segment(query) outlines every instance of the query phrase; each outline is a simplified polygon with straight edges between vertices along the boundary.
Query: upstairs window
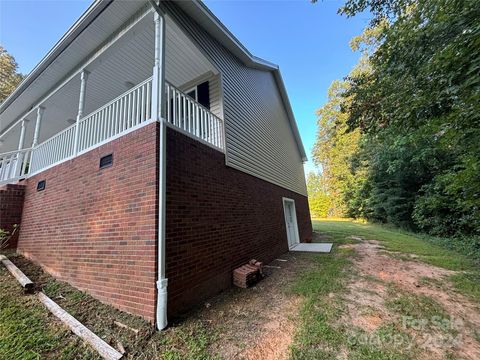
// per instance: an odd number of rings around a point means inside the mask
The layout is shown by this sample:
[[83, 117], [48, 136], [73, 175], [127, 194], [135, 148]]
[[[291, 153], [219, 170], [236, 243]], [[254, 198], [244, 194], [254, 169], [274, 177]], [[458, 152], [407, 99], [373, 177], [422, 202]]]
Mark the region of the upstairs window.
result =
[[209, 83], [210, 82], [206, 81], [190, 89], [185, 92], [188, 96], [195, 100], [199, 103], [206, 108], [210, 110], [210, 104], [209, 87]]

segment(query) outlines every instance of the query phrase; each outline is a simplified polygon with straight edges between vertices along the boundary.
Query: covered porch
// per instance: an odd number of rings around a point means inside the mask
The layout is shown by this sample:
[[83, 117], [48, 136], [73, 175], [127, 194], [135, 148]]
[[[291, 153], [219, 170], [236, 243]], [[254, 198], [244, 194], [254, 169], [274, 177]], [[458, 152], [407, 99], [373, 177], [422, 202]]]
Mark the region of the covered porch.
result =
[[115, 23], [99, 22], [85, 30], [65, 49], [15, 98], [3, 107], [0, 120], [0, 184], [15, 182], [66, 161], [159, 119], [155, 113], [159, 108], [161, 118], [171, 127], [220, 150], [224, 151], [224, 132], [221, 79], [219, 72], [190, 38], [166, 15], [163, 25], [147, 2], [116, 2], [104, 11], [115, 12]]

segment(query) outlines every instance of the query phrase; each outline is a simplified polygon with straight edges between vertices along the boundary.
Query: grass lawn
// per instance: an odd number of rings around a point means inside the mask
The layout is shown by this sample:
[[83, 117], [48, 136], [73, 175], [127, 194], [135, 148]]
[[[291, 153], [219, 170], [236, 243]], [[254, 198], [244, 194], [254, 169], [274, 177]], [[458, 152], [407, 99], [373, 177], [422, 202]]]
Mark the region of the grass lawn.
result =
[[79, 338], [71, 333], [59, 323], [55, 319], [33, 295], [24, 295], [21, 287], [5, 268], [1, 264], [0, 269], [0, 359], [35, 359], [44, 358], [67, 359], [100, 359], [96, 352], [85, 346]]
[[[344, 300], [349, 283], [356, 280], [352, 270], [352, 261], [356, 255], [349, 246], [337, 246], [359, 242], [350, 236], [356, 236], [368, 240], [377, 240], [393, 257], [413, 259], [430, 264], [438, 267], [459, 272], [449, 278], [454, 289], [480, 305], [480, 271], [477, 264], [471, 259], [435, 244], [432, 240], [425, 237], [373, 224], [342, 220], [314, 220], [313, 225], [316, 232], [329, 236], [334, 245], [333, 253], [318, 255], [316, 259], [318, 263], [316, 270], [303, 273], [292, 290], [305, 298], [300, 313], [300, 325], [291, 348], [292, 359], [334, 359], [340, 354], [351, 359], [409, 359], [417, 357], [416, 350], [393, 346], [388, 342], [371, 343], [366, 345], [355, 341], [349, 324], [339, 324], [338, 320], [346, 311]], [[401, 315], [421, 317], [440, 316], [445, 315], [441, 307], [434, 299], [421, 295], [407, 294], [388, 284], [390, 298], [385, 305], [388, 309]], [[376, 330], [374, 334], [378, 339], [396, 336], [410, 337], [393, 324], [388, 324]]]
[[[480, 305], [480, 271], [477, 264], [471, 259], [435, 244], [433, 239], [377, 225], [343, 220], [314, 220], [314, 231], [328, 237], [325, 241], [335, 243], [331, 254], [291, 254], [288, 262], [277, 262], [289, 275], [288, 279], [281, 270], [261, 282], [257, 290], [235, 290], [224, 293], [221, 307], [213, 298], [211, 307], [196, 310], [163, 332], [154, 332], [150, 324], [137, 317], [123, 313], [99, 302], [86, 294], [52, 278], [38, 267], [19, 256], [9, 254], [10, 259], [34, 281], [40, 284], [44, 292], [75, 317], [114, 347], [120, 342], [127, 351], [127, 359], [218, 359], [218, 345], [236, 340], [235, 334], [219, 339], [220, 334], [230, 333], [226, 326], [237, 332], [229, 321], [242, 322], [241, 331], [251, 332], [250, 327], [265, 316], [268, 320], [268, 308], [279, 306], [264, 300], [281, 297], [300, 299], [299, 304], [289, 316], [295, 323], [289, 357], [293, 359], [334, 359], [340, 356], [350, 359], [415, 359], [421, 350], [399, 346], [386, 341], [366, 343], [360, 339], [372, 334], [379, 339], [401, 338], [405, 342], [411, 341], [412, 333], [402, 329], [391, 319], [375, 329], [369, 334], [344, 320], [348, 310], [349, 293], [352, 283], [378, 283], [386, 289], [382, 306], [395, 317], [406, 316], [418, 318], [448, 316], [442, 306], [432, 297], [410, 292], [376, 278], [357, 275], [355, 262], [360, 256], [353, 247], [359, 244], [352, 236], [359, 236], [366, 240], [378, 240], [392, 260], [422, 262], [456, 272], [446, 278], [451, 290], [463, 295]], [[0, 359], [29, 359], [48, 358], [71, 359], [97, 359], [98, 355], [62, 326], [42, 305], [35, 296], [23, 294], [20, 287], [6, 269], [0, 266]], [[445, 286], [443, 279], [424, 278], [421, 286]], [[139, 336], [114, 325], [115, 320], [141, 331]], [[365, 285], [361, 297], [375, 296], [375, 290]], [[480, 343], [480, 330], [473, 328], [471, 337]], [[372, 309], [372, 314], [362, 314], [374, 318], [375, 313]], [[245, 304], [258, 304], [248, 308]], [[298, 267], [288, 268], [287, 264]]]
[[436, 266], [450, 270], [459, 271], [463, 272], [450, 277], [450, 279], [458, 290], [478, 302], [480, 301], [480, 265], [474, 260], [463, 255], [435, 244], [435, 238], [422, 235], [418, 235], [396, 229], [368, 223], [349, 221], [351, 220], [314, 220], [313, 225], [315, 230], [332, 236], [335, 242], [345, 242], [345, 237], [353, 235], [361, 236], [366, 239], [374, 239], [380, 241], [385, 248], [390, 251], [398, 252], [400, 257], [406, 254], [416, 255], [420, 261]]

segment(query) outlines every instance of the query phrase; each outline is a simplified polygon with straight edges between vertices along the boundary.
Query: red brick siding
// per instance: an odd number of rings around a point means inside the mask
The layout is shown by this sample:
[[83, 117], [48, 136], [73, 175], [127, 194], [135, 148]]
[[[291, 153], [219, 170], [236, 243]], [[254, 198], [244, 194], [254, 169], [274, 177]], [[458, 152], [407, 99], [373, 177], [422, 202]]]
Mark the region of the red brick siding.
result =
[[[155, 307], [156, 255], [157, 134], [156, 124], [151, 124], [71, 160], [47, 170], [27, 180], [23, 216], [18, 246], [19, 252], [39, 263], [51, 274], [91, 294], [95, 297], [118, 308], [145, 317], [153, 322]], [[99, 171], [99, 158], [113, 152], [113, 166]], [[46, 190], [36, 192], [37, 181], [46, 179]]]
[[167, 143], [167, 209], [166, 224], [167, 238], [166, 251], [169, 301], [168, 308], [170, 314], [175, 314], [230, 286], [232, 282], [232, 270], [242, 264], [253, 258], [268, 263], [288, 250], [282, 198], [287, 197], [295, 200], [300, 237], [302, 241], [310, 241], [312, 234], [312, 229], [307, 198], [303, 196], [229, 167], [225, 166], [224, 154], [168, 128]]
[[[25, 190], [25, 185], [9, 184], [7, 185], [0, 186], [0, 228], [9, 232], [12, 233], [15, 225], [20, 225], [21, 221]], [[18, 240], [18, 230], [10, 239], [8, 248], [15, 248]]]
[[[155, 313], [156, 247], [157, 213], [157, 137], [156, 124], [152, 124], [30, 178], [25, 183], [25, 203], [18, 247], [19, 251], [42, 265], [47, 271], [105, 302], [153, 321]], [[303, 196], [226, 166], [224, 154], [168, 128], [167, 141], [167, 275], [169, 279], [169, 314], [173, 315], [230, 286], [233, 269], [253, 258], [267, 263], [288, 250], [283, 211], [282, 196], [295, 199], [301, 241], [309, 241], [312, 232], [307, 198]], [[114, 152], [114, 166], [103, 170], [98, 169], [99, 157]], [[37, 182], [46, 179], [46, 190], [36, 192]]]

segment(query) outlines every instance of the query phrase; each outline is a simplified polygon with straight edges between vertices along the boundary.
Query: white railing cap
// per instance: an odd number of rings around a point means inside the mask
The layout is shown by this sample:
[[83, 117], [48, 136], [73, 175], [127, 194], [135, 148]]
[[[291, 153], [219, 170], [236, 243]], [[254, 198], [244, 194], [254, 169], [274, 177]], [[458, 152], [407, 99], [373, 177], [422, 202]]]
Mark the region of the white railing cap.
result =
[[25, 149], [9, 151], [10, 152], [0, 153], [0, 158], [2, 158], [6, 156], [15, 154], [20, 153], [26, 152], [31, 150], [33, 148], [25, 148]]

